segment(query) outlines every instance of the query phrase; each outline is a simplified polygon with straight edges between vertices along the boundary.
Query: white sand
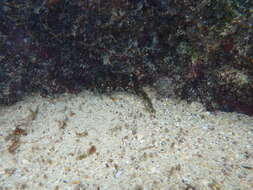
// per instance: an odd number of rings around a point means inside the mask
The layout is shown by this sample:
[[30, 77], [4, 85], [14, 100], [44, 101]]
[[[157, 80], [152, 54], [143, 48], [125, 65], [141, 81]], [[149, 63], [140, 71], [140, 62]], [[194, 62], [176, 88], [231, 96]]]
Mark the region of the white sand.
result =
[[[122, 189], [137, 190], [156, 190], [160, 189], [169, 190], [253, 190], [253, 118], [241, 114], [220, 112], [215, 114], [208, 112], [199, 104], [195, 103], [189, 104], [170, 99], [157, 100], [152, 92], [148, 93], [157, 112], [153, 115], [149, 113], [140, 98], [130, 94], [122, 93], [117, 93], [110, 95], [95, 95], [91, 92], [85, 91], [77, 96], [73, 95], [65, 95], [55, 99], [46, 99], [39, 96], [29, 97], [13, 106], [0, 108], [0, 190], [11, 189], [45, 189], [60, 190], [75, 189], [118, 190]], [[38, 114], [31, 114], [38, 107]]]

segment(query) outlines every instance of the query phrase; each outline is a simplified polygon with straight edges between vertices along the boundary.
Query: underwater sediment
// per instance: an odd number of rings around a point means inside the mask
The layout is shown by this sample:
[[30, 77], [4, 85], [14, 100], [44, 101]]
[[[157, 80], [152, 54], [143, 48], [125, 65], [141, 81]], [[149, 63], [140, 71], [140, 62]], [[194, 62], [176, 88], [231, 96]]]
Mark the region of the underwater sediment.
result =
[[153, 85], [161, 95], [185, 99], [189, 101], [200, 101], [210, 110], [235, 111], [253, 115], [253, 6], [251, 1], [209, 0], [186, 1], [168, 0], [112, 0], [106, 1], [98, 0], [86, 1], [78, 0], [74, 1], [66, 0], [30, 0], [26, 1], [18, 0], [1, 0], [0, 6], [0, 104], [9, 105], [21, 100], [27, 93], [38, 92], [45, 97], [66, 92], [77, 93], [84, 88], [95, 89], [102, 93], [115, 90], [126, 90], [141, 94], [142, 85]]

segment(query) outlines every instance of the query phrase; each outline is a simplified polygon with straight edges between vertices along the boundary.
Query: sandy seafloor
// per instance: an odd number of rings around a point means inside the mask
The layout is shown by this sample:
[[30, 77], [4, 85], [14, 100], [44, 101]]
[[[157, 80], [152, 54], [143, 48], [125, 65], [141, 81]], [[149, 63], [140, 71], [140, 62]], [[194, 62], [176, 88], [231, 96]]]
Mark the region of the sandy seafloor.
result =
[[62, 95], [57, 98], [43, 98], [38, 95], [28, 97], [16, 104], [8, 107], [0, 107], [0, 190], [10, 189], [89, 190], [157, 190], [161, 189], [166, 190], [253, 190], [253, 118], [242, 114], [217, 112], [213, 113], [207, 112], [200, 103], [188, 103], [172, 99], [159, 98], [151, 89], [146, 88], [157, 113], [151, 115], [142, 99], [134, 95], [125, 93], [114, 93], [110, 95], [100, 95], [85, 91], [77, 95]]

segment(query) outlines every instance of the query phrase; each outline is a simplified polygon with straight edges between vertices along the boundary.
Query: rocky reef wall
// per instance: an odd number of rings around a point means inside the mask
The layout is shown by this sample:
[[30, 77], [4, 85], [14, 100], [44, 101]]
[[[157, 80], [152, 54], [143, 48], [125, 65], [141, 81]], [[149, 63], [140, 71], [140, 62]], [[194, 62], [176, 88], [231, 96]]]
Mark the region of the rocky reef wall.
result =
[[153, 85], [161, 95], [177, 97], [191, 101], [200, 101], [210, 110], [237, 111], [253, 116], [253, 9], [252, 1], [246, 0], [186, 0], [182, 1], [170, 0], [73, 0], [1, 0], [0, 6], [0, 104], [9, 105], [21, 100], [27, 93], [38, 92], [45, 96], [59, 94], [64, 92], [77, 93], [84, 88], [95, 89], [102, 93], [115, 90], [126, 90], [138, 93], [143, 85]]

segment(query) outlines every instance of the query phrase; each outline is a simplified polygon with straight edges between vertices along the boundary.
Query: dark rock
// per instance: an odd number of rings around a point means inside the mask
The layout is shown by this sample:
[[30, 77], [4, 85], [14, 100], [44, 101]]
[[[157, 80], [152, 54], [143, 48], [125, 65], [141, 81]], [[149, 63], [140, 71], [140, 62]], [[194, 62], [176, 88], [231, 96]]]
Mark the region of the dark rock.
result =
[[44, 0], [30, 0], [26, 1], [16, 0], [1, 0], [0, 8], [0, 104], [12, 104], [22, 99], [25, 94], [33, 92], [40, 92], [43, 96], [59, 94], [64, 92], [77, 93], [84, 88], [96, 89], [102, 92], [116, 90], [126, 90], [135, 91], [136, 88], [147, 84], [156, 86], [159, 92], [166, 96], [175, 96], [191, 101], [201, 101], [209, 110], [220, 109], [250, 113], [253, 109], [253, 65], [252, 4], [250, 0], [246, 2], [225, 0], [217, 1], [200, 0], [196, 1], [141, 0], [137, 1], [128, 0], [108, 1], [96, 0], [92, 1]]

